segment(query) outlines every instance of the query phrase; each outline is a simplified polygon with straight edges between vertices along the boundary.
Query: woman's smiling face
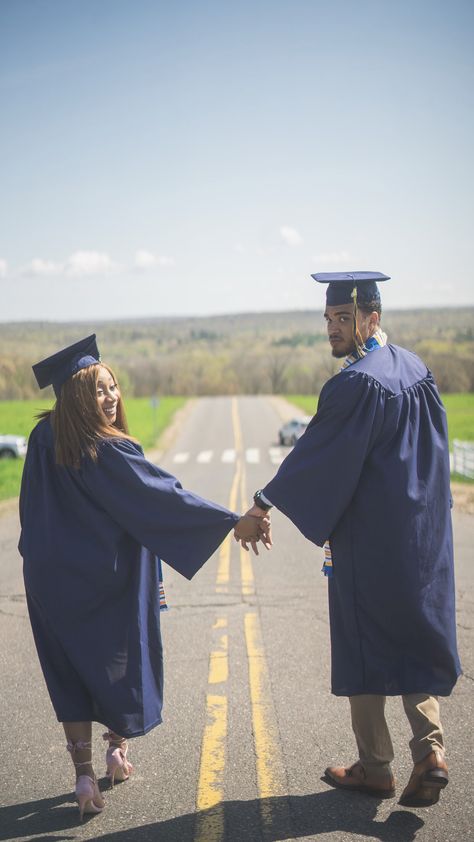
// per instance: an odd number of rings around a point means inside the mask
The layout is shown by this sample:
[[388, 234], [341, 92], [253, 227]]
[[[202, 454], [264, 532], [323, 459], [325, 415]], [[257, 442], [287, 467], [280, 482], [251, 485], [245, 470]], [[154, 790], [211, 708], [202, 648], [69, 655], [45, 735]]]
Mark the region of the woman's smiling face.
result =
[[117, 415], [117, 407], [120, 396], [118, 386], [114, 379], [107, 369], [100, 365], [98, 376], [97, 387], [97, 400], [100, 408], [107, 419], [107, 423], [111, 425], [115, 423]]

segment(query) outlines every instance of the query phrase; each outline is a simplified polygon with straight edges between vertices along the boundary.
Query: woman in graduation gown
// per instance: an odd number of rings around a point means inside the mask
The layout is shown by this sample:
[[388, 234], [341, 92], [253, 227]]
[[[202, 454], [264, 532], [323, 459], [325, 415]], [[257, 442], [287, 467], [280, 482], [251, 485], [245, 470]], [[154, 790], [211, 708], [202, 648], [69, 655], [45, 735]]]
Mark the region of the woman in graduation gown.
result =
[[[82, 818], [83, 812], [100, 812], [104, 806], [91, 763], [91, 721], [97, 721], [107, 726], [107, 773], [111, 781], [127, 779], [133, 767], [127, 758], [126, 738], [145, 734], [161, 722], [163, 691], [163, 659], [159, 617], [160, 603], [160, 558], [190, 580], [239, 520], [239, 515], [183, 489], [177, 479], [146, 460], [139, 444], [128, 434], [123, 404], [114, 373], [100, 361], [94, 334], [32, 367], [41, 388], [53, 384], [57, 399], [52, 412], [46, 412], [30, 436], [20, 495], [21, 536], [19, 548], [24, 560], [24, 577], [30, 620], [43, 673], [58, 720], [62, 721], [76, 771], [76, 793]], [[255, 518], [244, 517], [238, 525], [255, 548], [259, 537], [266, 539]]]

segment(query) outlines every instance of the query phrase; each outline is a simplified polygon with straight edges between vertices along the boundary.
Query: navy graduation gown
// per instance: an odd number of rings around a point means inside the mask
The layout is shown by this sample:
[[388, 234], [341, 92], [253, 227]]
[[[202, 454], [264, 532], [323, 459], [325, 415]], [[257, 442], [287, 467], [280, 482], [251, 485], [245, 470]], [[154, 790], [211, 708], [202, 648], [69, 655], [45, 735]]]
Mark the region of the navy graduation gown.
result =
[[53, 431], [48, 420], [40, 422], [30, 436], [22, 483], [20, 509], [22, 529], [19, 548], [24, 560], [24, 579], [31, 622], [39, 657], [53, 705], [60, 721], [99, 721], [122, 736], [142, 735], [160, 722], [163, 694], [163, 660], [160, 630], [159, 557], [189, 580], [218, 547], [238, 519], [237, 515], [182, 488], [177, 479], [146, 460], [139, 445], [127, 440], [110, 438], [100, 443], [97, 463], [85, 458], [79, 471], [55, 465]]
[[332, 692], [336, 695], [376, 694], [393, 695], [416, 693], [449, 695], [461, 671], [457, 652], [456, 639], [449, 458], [446, 415], [431, 374], [417, 356], [396, 346], [388, 345], [370, 353], [329, 380], [322, 389], [316, 415], [275, 476], [263, 489], [264, 495], [294, 523], [306, 537], [321, 547], [329, 537], [332, 551], [333, 577], [328, 579], [332, 659]]

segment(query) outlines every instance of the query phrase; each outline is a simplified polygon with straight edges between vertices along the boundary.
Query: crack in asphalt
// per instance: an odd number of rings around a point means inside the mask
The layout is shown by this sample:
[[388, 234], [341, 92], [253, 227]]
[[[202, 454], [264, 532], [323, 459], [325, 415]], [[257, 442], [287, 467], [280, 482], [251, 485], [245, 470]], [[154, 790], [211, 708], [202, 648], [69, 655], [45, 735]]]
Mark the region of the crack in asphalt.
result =
[[9, 601], [18, 602], [25, 602], [26, 600], [26, 595], [24, 594], [0, 594], [0, 599], [4, 599]]

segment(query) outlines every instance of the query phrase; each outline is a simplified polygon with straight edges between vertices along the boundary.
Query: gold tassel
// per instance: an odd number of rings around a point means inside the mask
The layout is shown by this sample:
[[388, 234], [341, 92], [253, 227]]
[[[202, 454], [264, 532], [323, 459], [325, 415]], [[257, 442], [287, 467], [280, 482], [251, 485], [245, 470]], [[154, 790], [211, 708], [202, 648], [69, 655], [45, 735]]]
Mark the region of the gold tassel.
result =
[[354, 343], [356, 350], [358, 356], [361, 357], [362, 355], [359, 350], [363, 347], [363, 342], [362, 337], [358, 329], [357, 324], [357, 314], [358, 310], [357, 305], [357, 287], [355, 283], [351, 295], [354, 303], [353, 326], [353, 337]]

